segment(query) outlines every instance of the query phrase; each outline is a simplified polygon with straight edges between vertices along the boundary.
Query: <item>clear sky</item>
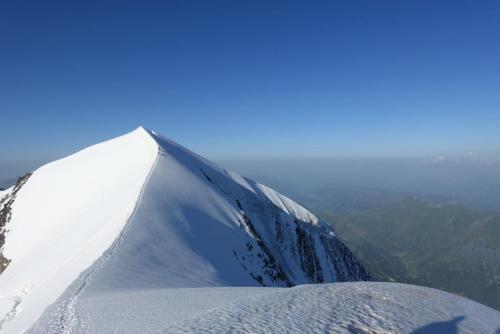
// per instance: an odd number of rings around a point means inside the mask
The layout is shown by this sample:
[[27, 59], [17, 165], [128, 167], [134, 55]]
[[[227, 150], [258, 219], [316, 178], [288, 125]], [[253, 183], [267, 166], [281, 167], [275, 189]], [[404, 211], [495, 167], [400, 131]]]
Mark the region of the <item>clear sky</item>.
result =
[[210, 158], [219, 157], [399, 156], [478, 153], [496, 154], [500, 152], [500, 1], [369, 1], [97, 1], [1, 1], [0, 6], [0, 158], [3, 165], [13, 161], [59, 157], [86, 146], [129, 131], [140, 125], [157, 131]]

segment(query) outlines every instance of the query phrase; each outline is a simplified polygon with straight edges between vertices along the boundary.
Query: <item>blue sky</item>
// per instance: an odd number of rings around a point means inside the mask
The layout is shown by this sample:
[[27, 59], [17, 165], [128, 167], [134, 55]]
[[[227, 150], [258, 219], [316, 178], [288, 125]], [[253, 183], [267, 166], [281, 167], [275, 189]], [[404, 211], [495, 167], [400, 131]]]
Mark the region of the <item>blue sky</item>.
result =
[[140, 125], [153, 129], [210, 158], [266, 157], [401, 156], [478, 153], [499, 154], [500, 147], [500, 1], [181, 1], [3, 1], [0, 5], [0, 109], [2, 120], [0, 134], [0, 154], [3, 165], [16, 161], [49, 160], [131, 130]]

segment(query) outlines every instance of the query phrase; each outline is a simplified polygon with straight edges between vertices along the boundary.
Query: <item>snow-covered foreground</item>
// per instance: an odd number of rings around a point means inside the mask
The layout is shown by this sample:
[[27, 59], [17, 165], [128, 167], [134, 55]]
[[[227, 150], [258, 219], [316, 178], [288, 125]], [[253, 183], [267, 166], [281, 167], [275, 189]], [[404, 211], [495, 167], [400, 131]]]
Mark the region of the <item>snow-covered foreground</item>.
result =
[[[500, 330], [500, 313], [492, 309], [467, 299], [437, 290], [409, 285], [390, 283], [352, 282], [315, 285], [305, 285], [292, 288], [199, 288], [125, 291], [84, 297], [80, 302], [77, 310], [85, 320], [84, 324], [75, 331], [85, 333], [344, 333], [361, 334], [376, 333], [449, 334], [465, 333], [476, 334], [498, 334]], [[48, 331], [50, 323], [40, 321], [33, 332], [43, 333]]]
[[[84, 296], [76, 306], [75, 310], [81, 318], [79, 325], [71, 330], [76, 333], [160, 333], [168, 326], [176, 322], [192, 318], [201, 315], [209, 310], [232, 303], [273, 293], [281, 289], [273, 288], [246, 287], [241, 288], [225, 287], [212, 287], [210, 288], [191, 288], [140, 290], [128, 290], [120, 292], [102, 293]], [[48, 311], [29, 332], [36, 333], [50, 333], [57, 325], [58, 319], [51, 316], [50, 307]]]

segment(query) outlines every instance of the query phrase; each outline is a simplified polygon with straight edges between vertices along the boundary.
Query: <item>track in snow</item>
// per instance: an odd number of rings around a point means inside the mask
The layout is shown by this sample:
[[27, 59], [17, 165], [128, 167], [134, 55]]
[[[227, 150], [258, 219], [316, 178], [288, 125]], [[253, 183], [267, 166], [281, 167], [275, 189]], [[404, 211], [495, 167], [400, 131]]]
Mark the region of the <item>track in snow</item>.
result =
[[56, 333], [69, 334], [74, 332], [75, 330], [82, 329], [83, 325], [80, 320], [76, 307], [79, 298], [92, 281], [94, 277], [101, 269], [104, 265], [113, 255], [115, 250], [121, 243], [129, 229], [130, 224], [136, 212], [144, 192], [144, 190], [157, 163], [160, 152], [160, 148], [158, 151], [157, 156], [146, 178], [138, 196], [133, 210], [121, 232], [111, 246], [106, 250], [102, 256], [98, 258], [82, 277], [78, 279], [78, 285], [70, 297], [57, 306], [56, 311], [55, 309], [56, 314], [53, 314], [49, 317], [54, 321], [50, 323], [50, 333]]

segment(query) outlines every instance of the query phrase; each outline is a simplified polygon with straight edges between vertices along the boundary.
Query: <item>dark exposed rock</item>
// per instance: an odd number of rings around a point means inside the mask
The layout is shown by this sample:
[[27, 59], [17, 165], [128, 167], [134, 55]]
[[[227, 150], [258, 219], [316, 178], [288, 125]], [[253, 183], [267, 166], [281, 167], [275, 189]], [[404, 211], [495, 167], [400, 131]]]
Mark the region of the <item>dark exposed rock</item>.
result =
[[[321, 283], [332, 280], [329, 267], [336, 273], [334, 277], [339, 281], [368, 280], [369, 276], [362, 266], [345, 245], [332, 234], [331, 236], [318, 231], [318, 235], [308, 230], [305, 225], [312, 224], [312, 222], [303, 222], [297, 219], [288, 219], [291, 217], [282, 217], [279, 208], [274, 207], [267, 218], [274, 233], [270, 238], [274, 240], [264, 240], [254, 225], [243, 205], [248, 203], [237, 198], [226, 190], [219, 181], [218, 174], [210, 175], [200, 167], [201, 174], [216, 189], [234, 201], [240, 212], [238, 219], [241, 229], [245, 229], [250, 238], [246, 245], [246, 249], [248, 261], [246, 261], [244, 256], [235, 256], [243, 267], [248, 268], [243, 264], [256, 258], [261, 265], [262, 275], [250, 272], [248, 273], [260, 284], [265, 286], [267, 280], [290, 287], [296, 284], [293, 271], [289, 272], [290, 268], [288, 263], [282, 261], [287, 258], [295, 259], [303, 272], [309, 283]], [[320, 259], [326, 253], [329, 268], [323, 268]], [[254, 209], [249, 212], [259, 211]]]
[[199, 168], [200, 171], [206, 180], [210, 183], [214, 185], [216, 189], [217, 189], [222, 193], [227, 196], [229, 196], [229, 194], [221, 185], [217, 183], [215, 178], [210, 176], [201, 168]]
[[265, 287], [266, 286], [263, 280], [262, 276], [258, 275], [255, 275], [252, 273], [249, 274], [260, 284]]
[[284, 232], [285, 227], [284, 222], [280, 219], [279, 215], [275, 213], [274, 215], [276, 239], [278, 241], [281, 243], [284, 241], [284, 237], [285, 231]]
[[335, 237], [329, 237], [324, 235], [320, 235], [320, 239], [328, 258], [334, 266], [338, 281], [348, 281], [352, 280], [352, 277], [358, 277], [362, 280], [370, 281], [370, 276], [358, 260], [341, 240]]
[[33, 173], [28, 173], [22, 177], [18, 179], [11, 192], [2, 198], [0, 200], [0, 264], [0, 274], [4, 271], [10, 262], [10, 260], [4, 257], [3, 253], [3, 249], [5, 242], [6, 224], [10, 221], [11, 217], [11, 208], [14, 201], [18, 192], [32, 174]]
[[203, 175], [206, 179], [208, 181], [211, 183], [213, 183], [213, 182], [212, 178], [208, 176], [204, 170], [200, 168], [200, 170]]
[[297, 221], [295, 221], [296, 227], [296, 233], [297, 237], [296, 241], [300, 259], [300, 264], [303, 271], [308, 276], [312, 283], [320, 283], [324, 282], [323, 274], [319, 259], [316, 250], [314, 239], [309, 233], [300, 227], [300, 223]]
[[[250, 234], [254, 239], [261, 251], [256, 255], [263, 260], [264, 266], [263, 270], [268, 277], [273, 281], [277, 283], [283, 283], [285, 286], [290, 287], [294, 285], [276, 260], [272, 253], [264, 242], [259, 234], [256, 230], [253, 224], [248, 216], [243, 212], [242, 215], [242, 219]], [[251, 273], [250, 275], [261, 285], [265, 286], [264, 281], [261, 276], [257, 276]], [[253, 248], [250, 243], [247, 243], [247, 248], [250, 252]]]

